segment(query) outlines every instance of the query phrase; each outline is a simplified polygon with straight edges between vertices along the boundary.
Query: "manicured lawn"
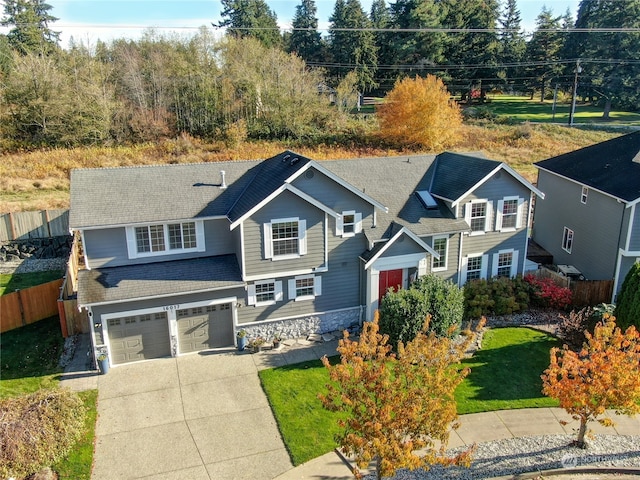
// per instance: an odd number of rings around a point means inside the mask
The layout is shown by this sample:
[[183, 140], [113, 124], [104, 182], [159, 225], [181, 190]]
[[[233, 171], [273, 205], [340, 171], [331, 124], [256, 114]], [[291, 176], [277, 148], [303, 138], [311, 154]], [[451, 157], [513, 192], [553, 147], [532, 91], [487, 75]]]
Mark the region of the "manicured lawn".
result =
[[38, 285], [62, 278], [64, 274], [64, 271], [55, 270], [53, 271], [33, 272], [27, 273], [0, 274], [0, 295], [13, 292], [19, 289], [23, 289]]
[[[62, 370], [58, 365], [64, 342], [60, 332], [59, 320], [57, 316], [33, 324], [3, 333], [0, 337], [0, 397], [7, 397], [30, 393], [43, 388], [55, 388], [59, 383], [58, 378]], [[59, 474], [60, 480], [90, 479], [93, 454], [95, 424], [97, 412], [97, 390], [79, 393], [87, 410], [87, 416], [85, 420], [85, 432], [68, 457], [53, 467]]]
[[[473, 369], [472, 373], [465, 379], [456, 392], [459, 414], [503, 409], [536, 407], [557, 405], [553, 401], [542, 396], [540, 375], [549, 364], [549, 349], [558, 343], [554, 337], [528, 328], [506, 328], [490, 330], [485, 336], [482, 350], [463, 363]], [[293, 462], [297, 465], [328, 452], [336, 446], [334, 437], [338, 430], [336, 414], [326, 411], [317, 398], [318, 393], [323, 392], [328, 379], [327, 372], [319, 361], [315, 361], [261, 371], [260, 377]]]

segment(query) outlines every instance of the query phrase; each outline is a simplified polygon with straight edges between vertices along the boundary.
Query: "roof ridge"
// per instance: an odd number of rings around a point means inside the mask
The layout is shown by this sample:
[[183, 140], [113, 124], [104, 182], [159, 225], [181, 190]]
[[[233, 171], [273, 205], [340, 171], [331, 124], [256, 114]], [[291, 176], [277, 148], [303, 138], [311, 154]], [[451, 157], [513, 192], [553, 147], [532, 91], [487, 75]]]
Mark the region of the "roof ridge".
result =
[[136, 169], [164, 167], [196, 166], [204, 166], [212, 164], [231, 163], [240, 163], [261, 162], [265, 159], [245, 159], [241, 160], [216, 160], [208, 162], [197, 162], [175, 163], [142, 164], [136, 165], [125, 165], [101, 167], [90, 167], [72, 168], [71, 171], [80, 171], [103, 170], [113, 170]]

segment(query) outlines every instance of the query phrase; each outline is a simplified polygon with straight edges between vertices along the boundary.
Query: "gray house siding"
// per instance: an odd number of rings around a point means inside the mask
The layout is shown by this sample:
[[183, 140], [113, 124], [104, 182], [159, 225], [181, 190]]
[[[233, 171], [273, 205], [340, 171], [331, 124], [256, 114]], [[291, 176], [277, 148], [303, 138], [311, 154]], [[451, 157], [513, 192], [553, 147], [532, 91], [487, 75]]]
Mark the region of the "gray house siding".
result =
[[528, 202], [530, 194], [530, 190], [523, 185], [510, 175], [504, 171], [500, 170], [462, 200], [461, 205], [473, 199], [481, 199], [485, 198], [494, 201], [494, 208], [496, 207], [495, 202], [507, 196], [518, 196], [523, 198]]
[[[324, 266], [325, 258], [324, 242], [325, 238], [325, 213], [294, 194], [289, 192], [284, 192], [244, 221], [244, 232], [245, 276], [251, 276], [292, 272]], [[279, 260], [265, 259], [263, 225], [273, 220], [296, 217], [306, 221], [306, 231], [307, 253], [295, 259]]]
[[229, 228], [229, 222], [226, 218], [203, 221], [205, 244], [205, 251], [180, 254], [163, 255], [133, 259], [128, 258], [126, 231], [124, 227], [109, 228], [84, 231], [84, 249], [91, 268], [98, 268], [147, 263], [170, 260], [174, 260], [227, 254], [235, 252], [234, 240]]
[[[429, 256], [428, 263], [428, 271], [446, 280], [458, 283], [458, 275], [460, 240], [462, 234], [457, 233], [448, 235], [447, 269], [432, 272], [432, 258]], [[422, 240], [428, 245], [433, 246], [433, 237], [422, 237]]]
[[[554, 256], [554, 264], [572, 264], [589, 279], [595, 280], [613, 278], [615, 274], [616, 260], [621, 239], [621, 231], [625, 205], [610, 197], [590, 189], [588, 195], [586, 204], [581, 203], [582, 186], [547, 172], [539, 170], [538, 187], [546, 193], [545, 200], [537, 199], [535, 210], [535, 221], [533, 233], [533, 239]], [[574, 231], [571, 253], [566, 252], [562, 247], [564, 227]]]
[[424, 253], [426, 257], [428, 253], [424, 251], [424, 248], [419, 245], [414, 241], [405, 235], [404, 235], [399, 238], [390, 246], [385, 250], [381, 256], [381, 258], [408, 255], [419, 253]]
[[[629, 248], [630, 251], [640, 252], [640, 204], [636, 204], [634, 208], [628, 208], [628, 216], [630, 216], [632, 212], [634, 213], [632, 226], [631, 229], [631, 238]], [[624, 231], [627, 232], [626, 228]]]

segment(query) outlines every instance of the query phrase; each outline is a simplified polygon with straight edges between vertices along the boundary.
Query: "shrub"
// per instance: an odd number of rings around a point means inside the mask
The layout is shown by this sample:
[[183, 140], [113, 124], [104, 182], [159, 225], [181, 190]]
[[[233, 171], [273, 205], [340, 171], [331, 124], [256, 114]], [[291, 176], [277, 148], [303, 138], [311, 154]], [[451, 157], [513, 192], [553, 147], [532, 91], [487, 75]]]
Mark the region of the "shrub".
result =
[[66, 390], [41, 390], [32, 394], [0, 400], [0, 437], [3, 443], [0, 455], [0, 478], [24, 477], [53, 464], [65, 457], [81, 434], [86, 412], [82, 401], [76, 393]]
[[507, 315], [528, 309], [529, 303], [529, 298], [530, 286], [519, 277], [513, 278], [500, 277], [487, 280], [475, 280], [467, 283], [464, 288], [465, 304], [465, 318], [478, 318], [489, 315]]
[[380, 308], [380, 332], [389, 335], [390, 343], [395, 346], [398, 341], [407, 342], [411, 341], [422, 328], [428, 314], [432, 316], [428, 330], [439, 336], [448, 335], [452, 327], [461, 323], [464, 311], [464, 298], [463, 291], [456, 285], [433, 275], [427, 275], [419, 279], [411, 285], [409, 289], [403, 289], [396, 292], [390, 292], [383, 298]]
[[572, 350], [579, 350], [583, 345], [586, 340], [585, 331], [592, 332], [599, 318], [595, 313], [595, 311], [588, 306], [577, 311], [573, 310], [567, 316], [561, 315], [558, 324], [558, 334]]
[[625, 329], [632, 325], [640, 330], [640, 263], [635, 263], [626, 276], [617, 298], [617, 304], [615, 310], [615, 314], [620, 328]]
[[532, 286], [532, 299], [534, 304], [543, 307], [548, 307], [558, 309], [565, 309], [571, 304], [572, 298], [572, 291], [568, 288], [559, 286], [550, 278], [539, 278], [528, 273], [523, 279]]

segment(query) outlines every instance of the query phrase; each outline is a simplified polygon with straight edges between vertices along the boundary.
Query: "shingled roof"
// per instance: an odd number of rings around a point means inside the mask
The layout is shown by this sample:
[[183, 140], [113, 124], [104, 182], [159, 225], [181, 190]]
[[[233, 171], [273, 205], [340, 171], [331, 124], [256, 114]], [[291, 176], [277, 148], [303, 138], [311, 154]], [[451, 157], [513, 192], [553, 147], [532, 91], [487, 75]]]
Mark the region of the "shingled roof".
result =
[[534, 164], [538, 168], [575, 181], [581, 184], [601, 191], [625, 202], [633, 202], [640, 199], [640, 131], [625, 135], [571, 152], [538, 162]]

